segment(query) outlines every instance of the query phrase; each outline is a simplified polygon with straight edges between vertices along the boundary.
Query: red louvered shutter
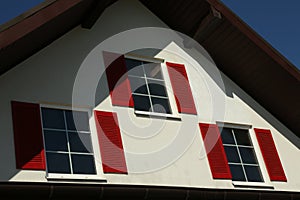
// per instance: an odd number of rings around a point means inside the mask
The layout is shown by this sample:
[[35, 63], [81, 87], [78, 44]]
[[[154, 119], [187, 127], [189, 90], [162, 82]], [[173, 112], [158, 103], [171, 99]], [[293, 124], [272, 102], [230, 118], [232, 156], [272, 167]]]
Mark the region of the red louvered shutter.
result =
[[200, 123], [199, 125], [204, 143], [205, 148], [207, 155], [209, 163], [213, 178], [218, 179], [232, 179], [232, 176], [230, 170], [225, 152], [217, 125], [213, 124], [208, 124]]
[[99, 141], [102, 160], [103, 170], [104, 173], [123, 173], [127, 174], [127, 168], [124, 153], [121, 135], [118, 123], [117, 114], [112, 112], [95, 111], [95, 117], [98, 134], [98, 139]]
[[271, 181], [287, 181], [278, 153], [275, 144], [270, 130], [260, 129], [255, 128], [254, 130], [260, 147], [265, 164]]
[[176, 102], [178, 110], [179, 113], [196, 114], [198, 114], [197, 113], [189, 82], [187, 74], [184, 65], [167, 62], [168, 70]]
[[109, 52], [103, 52], [103, 56], [106, 70], [106, 74], [108, 82], [109, 89], [112, 102], [112, 104], [118, 106], [133, 107], [134, 105], [131, 93], [131, 89], [129, 80], [127, 74], [127, 70], [124, 56], [122, 55], [117, 54]]
[[16, 163], [17, 169], [38, 170], [45, 170], [45, 158], [43, 142], [42, 130], [40, 112], [40, 108], [38, 104], [26, 103], [12, 101], [12, 112], [14, 135]]

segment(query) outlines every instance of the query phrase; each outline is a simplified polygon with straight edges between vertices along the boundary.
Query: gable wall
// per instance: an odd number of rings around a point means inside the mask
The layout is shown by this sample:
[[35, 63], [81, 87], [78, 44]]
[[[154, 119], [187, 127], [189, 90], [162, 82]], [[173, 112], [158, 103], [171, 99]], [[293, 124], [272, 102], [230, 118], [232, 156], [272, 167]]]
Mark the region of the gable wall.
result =
[[[30, 181], [47, 182], [46, 173], [42, 171], [16, 170], [15, 166], [13, 133], [10, 100], [47, 104], [53, 104], [59, 107], [68, 107], [72, 105], [91, 111], [96, 103], [96, 110], [113, 111], [117, 113], [122, 135], [128, 171], [128, 175], [103, 175], [94, 119], [90, 117], [90, 124], [93, 135], [93, 144], [100, 178], [112, 184], [163, 185], [214, 188], [234, 188], [230, 180], [213, 180], [210, 171], [198, 125], [199, 122], [215, 124], [217, 121], [251, 125], [255, 128], [271, 129], [288, 181], [287, 183], [277, 182], [270, 182], [258, 145], [253, 129], [249, 130], [266, 185], [274, 186], [276, 190], [299, 190], [300, 176], [296, 169], [300, 166], [299, 155], [300, 140], [222, 73], [218, 71], [212, 60], [202, 47], [196, 45], [189, 49], [184, 47], [183, 36], [163, 28], [168, 27], [137, 1], [119, 1], [106, 10], [91, 30], [87, 30], [77, 27], [50, 45], [0, 77], [0, 91], [2, 95], [0, 101], [0, 125], [1, 129], [0, 142], [0, 177], [0, 181]], [[132, 108], [128, 108], [112, 106], [108, 91], [107, 81], [104, 72], [104, 64], [101, 51], [108, 51], [122, 53], [147, 47], [161, 49], [157, 54], [146, 51], [137, 51], [143, 54], [160, 58], [166, 61], [185, 64], [196, 106], [199, 115], [177, 114], [175, 99], [172, 95], [172, 89], [165, 63], [162, 67], [169, 93], [171, 106], [175, 116], [181, 120], [164, 120], [151, 118], [137, 117]], [[146, 28], [142, 29], [139, 27], [161, 27], [159, 28]]]

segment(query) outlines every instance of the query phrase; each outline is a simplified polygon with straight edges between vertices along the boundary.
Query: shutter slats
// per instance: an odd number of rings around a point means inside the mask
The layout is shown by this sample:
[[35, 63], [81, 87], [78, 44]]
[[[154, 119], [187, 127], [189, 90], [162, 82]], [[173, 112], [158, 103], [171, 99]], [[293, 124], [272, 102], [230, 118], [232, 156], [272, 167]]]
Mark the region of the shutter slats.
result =
[[185, 67], [184, 65], [167, 62], [168, 70], [171, 82], [171, 83], [175, 97], [176, 102], [178, 110], [179, 113], [196, 114], [198, 114], [197, 113], [189, 82]]
[[17, 169], [38, 170], [45, 170], [45, 159], [43, 141], [40, 111], [39, 105], [37, 104], [18, 102], [13, 101], [12, 104], [13, 130], [14, 129], [15, 152], [16, 158], [16, 165]]
[[260, 129], [255, 128], [254, 130], [260, 147], [265, 164], [271, 181], [287, 181], [278, 153], [275, 144], [270, 130]]
[[127, 173], [127, 168], [123, 148], [122, 140], [118, 123], [117, 115], [116, 113], [99, 111], [95, 111], [95, 118], [97, 127], [99, 144], [100, 144], [100, 148], [102, 160], [103, 170], [104, 173]]
[[109, 52], [103, 52], [103, 56], [106, 70], [106, 74], [108, 82], [109, 89], [112, 102], [112, 104], [118, 106], [133, 107], [134, 105], [131, 93], [131, 89], [129, 80], [127, 74], [127, 70], [124, 56], [122, 55], [117, 54]]
[[205, 148], [207, 155], [209, 163], [213, 178], [216, 179], [230, 179], [232, 178], [230, 170], [227, 159], [222, 142], [219, 130], [216, 124], [210, 124], [200, 123], [199, 125], [204, 143]]

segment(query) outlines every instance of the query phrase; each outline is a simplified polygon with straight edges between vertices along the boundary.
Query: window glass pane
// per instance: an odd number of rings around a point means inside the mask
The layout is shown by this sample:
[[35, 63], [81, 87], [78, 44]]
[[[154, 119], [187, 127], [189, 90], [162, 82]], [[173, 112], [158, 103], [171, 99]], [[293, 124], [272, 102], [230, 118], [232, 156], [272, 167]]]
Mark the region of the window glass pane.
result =
[[145, 78], [129, 77], [131, 89], [133, 93], [148, 94], [148, 92], [146, 84]]
[[150, 80], [148, 78], [148, 84], [151, 96], [152, 95], [167, 97], [167, 94], [165, 86], [164, 81], [160, 81]]
[[257, 162], [254, 152], [255, 151], [251, 148], [239, 147], [239, 149], [243, 162], [243, 163], [252, 164], [257, 164]]
[[43, 127], [46, 128], [61, 129], [65, 129], [64, 116], [63, 110], [55, 109], [46, 108], [42, 108], [42, 115]]
[[133, 95], [134, 104], [134, 108], [137, 110], [142, 111], [147, 111], [151, 112], [152, 110], [151, 111], [151, 106], [150, 101], [148, 96]]
[[48, 172], [51, 173], [64, 173], [68, 174], [71, 173], [70, 168], [69, 155], [67, 154], [51, 153], [47, 152], [49, 153], [46, 153]]
[[70, 147], [71, 152], [79, 152], [92, 153], [92, 146], [91, 141], [90, 134], [86, 133], [78, 133], [70, 132], [68, 133], [69, 137]]
[[67, 152], [68, 150], [67, 143], [66, 132], [64, 131], [54, 131], [44, 130], [44, 135], [45, 141], [46, 151], [62, 151]]
[[131, 59], [125, 59], [128, 75], [132, 75], [141, 77], [145, 75], [144, 74], [142, 63], [143, 62]]
[[96, 174], [94, 159], [92, 155], [77, 155], [73, 154], [71, 155], [72, 161], [72, 166], [74, 175], [75, 174]]
[[164, 113], [171, 114], [170, 106], [169, 103], [168, 99], [165, 99], [152, 97], [151, 100], [152, 100], [153, 108], [154, 112]]
[[235, 147], [228, 146], [224, 146], [224, 147], [227, 157], [228, 162], [237, 163], [241, 163], [238, 153], [237, 148]]
[[158, 63], [144, 63], [144, 67], [145, 71], [147, 77], [152, 78], [159, 79], [163, 79], [163, 77], [161, 71], [161, 65]]
[[248, 181], [253, 182], [263, 182], [259, 167], [255, 166], [244, 166], [246, 173]]
[[221, 132], [221, 135], [223, 144], [235, 144], [234, 137], [233, 139], [232, 129], [226, 128], [222, 127], [224, 128], [220, 128]]
[[237, 144], [240, 145], [252, 146], [250, 140], [248, 132], [248, 130], [236, 129], [234, 129], [235, 136], [237, 141]]
[[67, 126], [68, 130], [88, 131], [89, 131], [89, 119], [88, 114], [87, 112], [73, 111], [66, 111], [66, 118]]
[[[161, 69], [161, 63], [153, 63], [144, 61], [140, 61], [132, 59], [126, 59], [126, 64], [131, 87], [135, 110], [152, 112], [165, 113], [171, 113], [170, 105], [169, 104], [169, 100], [167, 97], [167, 93]], [[158, 97], [152, 97], [156, 95]], [[160, 97], [166, 97], [164, 98], [158, 98]]]
[[229, 165], [231, 172], [232, 176], [232, 180], [235, 181], [246, 181], [246, 179], [241, 165]]

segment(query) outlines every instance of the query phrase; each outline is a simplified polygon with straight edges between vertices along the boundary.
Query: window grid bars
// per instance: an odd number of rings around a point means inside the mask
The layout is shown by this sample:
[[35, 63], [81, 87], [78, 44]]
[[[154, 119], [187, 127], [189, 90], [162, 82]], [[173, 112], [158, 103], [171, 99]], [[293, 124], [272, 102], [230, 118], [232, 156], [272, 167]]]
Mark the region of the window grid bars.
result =
[[[93, 150], [92, 153], [75, 152], [71, 152], [69, 139], [68, 132], [79, 133], [90, 134], [90, 131], [80, 131], [68, 130], [66, 119], [66, 117], [65, 110], [62, 110], [64, 118], [64, 121], [65, 129], [58, 129], [48, 128], [44, 128], [43, 123], [43, 116], [42, 118], [41, 116], [42, 125], [43, 134], [44, 142], [44, 146], [46, 146], [45, 141], [45, 130], [48, 130], [65, 132], [67, 140], [67, 142], [68, 152], [58, 151], [51, 151], [45, 150], [46, 154], [47, 152], [51, 153], [68, 154], [69, 158], [70, 168], [71, 173], [69, 174], [74, 174], [73, 171], [72, 161], [71, 154], [82, 155], [90, 155], [94, 156]], [[42, 116], [42, 109], [44, 108], [40, 108], [41, 115]], [[46, 166], [49, 166], [48, 165], [47, 162], [47, 158], [46, 160]], [[48, 172], [48, 167], [46, 169], [47, 169]]]
[[79, 152], [73, 152], [59, 151], [53, 151], [50, 150], [46, 152], [53, 153], [67, 154], [72, 153], [70, 154], [81, 155], [93, 155], [93, 153], [89, 153]]
[[144, 74], [143, 76], [132, 75], [128, 75], [129, 77], [138, 78], [145, 78], [146, 76], [147, 79], [157, 81], [164, 82], [164, 79], [160, 79], [156, 78], [147, 77], [143, 66], [143, 70]]
[[164, 99], [168, 99], [168, 97], [153, 95], [149, 94], [151, 95], [138, 93], [133, 92], [132, 94], [141, 96], [145, 96], [149, 97], [147, 96], [152, 97]]
[[72, 161], [71, 155], [70, 151], [71, 152], [69, 140], [68, 129], [67, 125], [66, 118], [65, 110], [63, 110], [64, 117], [65, 131], [67, 139], [67, 143], [68, 151], [69, 159], [71, 174], [73, 174], [73, 170]]
[[[159, 79], [155, 78], [147, 77], [145, 69], [144, 62], [140, 60], [143, 72], [143, 76], [129, 75], [128, 75], [129, 77], [138, 78], [143, 78], [145, 81], [146, 86], [147, 90], [147, 94], [138, 93], [132, 92], [132, 94], [142, 96], [148, 97], [150, 102], [150, 104], [151, 112], [155, 112], [153, 106], [152, 100], [151, 97], [164, 99], [169, 100], [169, 98], [167, 92], [166, 93], [167, 96], [163, 96], [153, 95], [150, 93], [150, 89], [148, 83], [148, 79], [151, 80], [159, 81], [163, 83], [165, 88], [165, 83], [164, 76], [163, 79]], [[161, 75], [163, 76], [163, 74]]]
[[[246, 172], [244, 167], [242, 158], [238, 147], [237, 148], [238, 153], [240, 160], [241, 164], [244, 174], [246, 181], [247, 183], [248, 181], [248, 180]], [[237, 147], [237, 142], [234, 131], [233, 130], [232, 128], [231, 131], [233, 135], [234, 140]]]
[[254, 147], [252, 146], [243, 145], [233, 144], [223, 144], [224, 146], [233, 147], [241, 147], [245, 148], [254, 149]]
[[[251, 164], [243, 163], [243, 165], [248, 166], [254, 166], [259, 167], [259, 165], [257, 164]], [[241, 165], [241, 163], [228, 162], [228, 164], [235, 165]]]
[[[43, 128], [43, 130], [52, 131], [60, 131], [62, 132], [66, 131], [66, 129], [62, 129], [48, 128]], [[90, 134], [90, 131], [81, 131], [71, 130], [67, 130], [68, 131], [66, 132], [77, 133]]]
[[148, 94], [148, 97], [150, 101], [151, 111], [152, 112], [154, 112], [152, 100], [150, 95], [150, 91], [147, 78], [146, 73], [144, 66], [144, 62], [140, 62], [142, 63], [142, 67], [144, 75], [146, 86]]

